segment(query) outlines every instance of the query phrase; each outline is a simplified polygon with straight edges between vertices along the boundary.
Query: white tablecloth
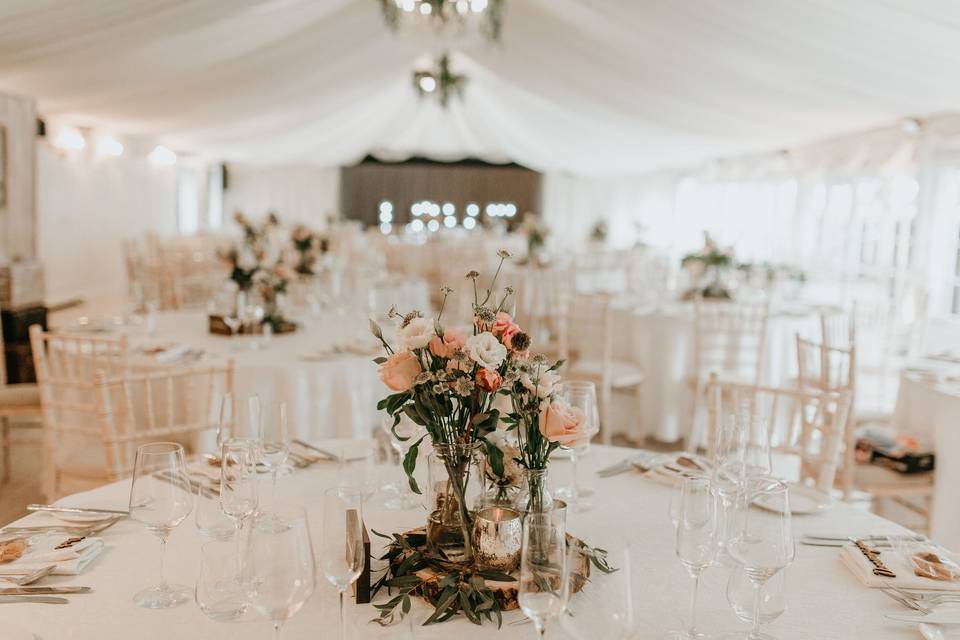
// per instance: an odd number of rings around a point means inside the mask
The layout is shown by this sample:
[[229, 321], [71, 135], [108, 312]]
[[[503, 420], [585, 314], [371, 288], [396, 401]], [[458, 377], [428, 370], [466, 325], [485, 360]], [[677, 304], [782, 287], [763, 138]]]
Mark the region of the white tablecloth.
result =
[[[159, 545], [155, 537], [135, 522], [125, 520], [103, 534], [108, 549], [82, 576], [49, 578], [48, 583], [91, 585], [94, 594], [73, 596], [69, 605], [4, 604], [0, 621], [21, 625], [45, 640], [103, 640], [107, 639], [176, 640], [227, 638], [234, 640], [273, 638], [268, 621], [253, 617], [249, 621], [229, 624], [208, 620], [192, 602], [168, 611], [138, 609], [130, 600], [136, 591], [157, 581]], [[674, 554], [674, 532], [667, 515], [671, 490], [631, 473], [601, 480], [591, 472], [629, 455], [629, 450], [596, 446], [583, 461], [583, 478], [597, 489], [594, 510], [569, 515], [569, 530], [596, 546], [617, 550], [629, 538], [634, 550], [633, 577], [637, 622], [644, 639], [680, 626], [686, 613], [691, 581]], [[840, 562], [837, 548], [798, 546], [796, 562], [787, 570], [788, 610], [768, 628], [780, 640], [913, 639], [919, 637], [916, 628], [884, 619], [881, 613], [907, 611], [879, 592], [862, 587]], [[794, 518], [796, 532], [856, 534], [896, 532], [899, 527], [874, 515], [839, 504], [824, 514]], [[550, 639], [579, 637], [599, 640], [609, 637], [602, 626], [590, 626], [596, 607], [609, 606], [609, 591], [624, 574], [594, 575], [584, 592], [574, 597], [571, 607], [583, 613], [567, 621], [571, 631], [548, 630]], [[336, 482], [336, 466], [321, 465], [281, 480], [280, 495], [305, 504], [316, 544], [322, 529], [322, 490]], [[299, 614], [285, 626], [283, 638], [289, 640], [334, 636], [337, 616], [335, 592], [328, 586], [321, 586]], [[704, 572], [700, 612], [701, 630], [708, 632], [746, 630], [746, 626], [735, 618], [723, 594], [730, 570], [718, 566]], [[193, 585], [197, 577], [200, 539], [191, 517], [173, 532], [168, 544], [167, 573], [170, 582]], [[506, 615], [503, 628], [477, 627], [462, 619], [415, 630], [413, 638], [478, 638], [532, 639], [532, 626], [508, 624], [522, 617], [516, 612]], [[350, 639], [410, 638], [405, 627], [384, 629], [367, 622], [377, 615], [372, 605], [347, 604]], [[404, 512], [383, 510], [378, 495], [364, 511], [367, 526], [382, 532], [420, 525], [424, 517], [422, 508]], [[126, 504], [130, 482], [119, 482], [88, 493], [85, 503], [102, 507]], [[551, 469], [552, 483], [556, 487], [568, 478], [569, 461], [557, 460]], [[50, 521], [49, 515], [35, 514], [20, 522]], [[422, 621], [428, 609], [417, 602], [413, 612]]]
[[907, 369], [901, 374], [898, 397], [893, 422], [897, 429], [917, 435], [921, 440], [933, 445], [936, 456], [934, 476], [934, 492], [931, 517], [931, 535], [948, 547], [955, 549], [960, 548], [960, 511], [957, 507], [957, 490], [960, 485], [960, 365], [937, 367], [926, 372]]
[[[235, 365], [235, 395], [242, 403], [249, 395], [258, 394], [263, 402], [286, 401], [294, 429], [301, 437], [314, 438], [339, 437], [368, 437], [380, 420], [375, 408], [377, 402], [387, 391], [377, 377], [376, 365], [371, 361], [378, 342], [369, 333], [367, 319], [359, 315], [339, 315], [332, 313], [306, 318], [296, 332], [274, 336], [268, 341], [257, 339], [261, 347], [252, 350], [253, 338], [242, 336], [232, 338], [208, 333], [206, 313], [189, 311], [158, 313], [156, 333], [150, 337], [141, 331], [131, 332], [129, 340], [134, 358], [142, 347], [166, 345], [184, 345], [203, 350], [206, 361], [222, 362], [231, 357]], [[336, 354], [329, 350], [335, 345], [372, 348], [367, 354], [349, 352]]]
[[[653, 311], [636, 311], [624, 309], [615, 314], [615, 343], [619, 352], [631, 354], [647, 375], [642, 387], [641, 415], [632, 437], [651, 435], [664, 442], [674, 442], [686, 434], [689, 428], [691, 393], [688, 382], [693, 376], [694, 321], [692, 303], [674, 303]], [[819, 329], [815, 310], [772, 313], [768, 325], [766, 357], [762, 382], [771, 385], [787, 385], [797, 375], [795, 336], [798, 332], [807, 337], [818, 337]]]

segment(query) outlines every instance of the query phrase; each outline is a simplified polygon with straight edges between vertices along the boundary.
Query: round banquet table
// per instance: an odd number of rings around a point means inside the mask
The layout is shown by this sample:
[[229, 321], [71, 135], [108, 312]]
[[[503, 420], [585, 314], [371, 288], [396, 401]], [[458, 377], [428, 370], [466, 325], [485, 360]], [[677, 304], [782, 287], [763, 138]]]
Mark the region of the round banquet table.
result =
[[[639, 433], [627, 434], [633, 437], [652, 435], [662, 442], [675, 442], [685, 435], [689, 428], [691, 400], [688, 382], [693, 375], [694, 316], [692, 303], [680, 302], [663, 305], [654, 309], [621, 308], [614, 312], [615, 340], [621, 353], [627, 353], [647, 373], [641, 389]], [[768, 321], [765, 358], [761, 383], [776, 386], [786, 385], [797, 375], [795, 334], [813, 338], [819, 335], [817, 309], [796, 307], [773, 310]]]
[[204, 362], [222, 364], [228, 359], [235, 361], [234, 394], [240, 400], [257, 393], [264, 402], [286, 401], [293, 426], [299, 436], [307, 438], [350, 437], [368, 438], [380, 419], [376, 410], [376, 403], [386, 390], [377, 376], [377, 367], [370, 360], [379, 353], [377, 340], [370, 335], [366, 318], [359, 314], [338, 315], [332, 312], [305, 318], [296, 332], [272, 336], [268, 339], [243, 336], [232, 337], [209, 334], [207, 313], [195, 311], [174, 311], [157, 314], [156, 331], [149, 336], [142, 327], [129, 332], [128, 341], [134, 366], [168, 366], [179, 361], [147, 356], [144, 352], [156, 347], [185, 347], [202, 350]]
[[[102, 534], [107, 550], [79, 576], [48, 578], [46, 584], [92, 585], [94, 594], [72, 596], [68, 605], [6, 604], [0, 612], [0, 622], [22, 626], [44, 640], [95, 640], [129, 638], [141, 640], [179, 640], [223, 638], [242, 640], [274, 638], [269, 622], [256, 616], [235, 623], [219, 623], [205, 617], [193, 602], [165, 611], [139, 609], [130, 601], [135, 592], [158, 581], [158, 540], [135, 521], [122, 521]], [[615, 551], [629, 539], [632, 548], [631, 583], [639, 638], [653, 638], [663, 631], [680, 628], [688, 607], [691, 581], [674, 554], [674, 530], [667, 515], [672, 489], [631, 473], [601, 479], [592, 472], [631, 455], [631, 450], [596, 445], [583, 460], [582, 478], [596, 489], [592, 510], [569, 514], [568, 530], [593, 545]], [[914, 639], [918, 637], [917, 627], [886, 620], [883, 612], [907, 612], [883, 594], [862, 586], [840, 561], [838, 548], [798, 546], [796, 560], [786, 571], [788, 610], [767, 629], [780, 640]], [[415, 626], [413, 636], [405, 623], [385, 629], [369, 622], [377, 613], [371, 605], [347, 604], [349, 639], [407, 638], [532, 639], [535, 632], [530, 624], [510, 624], [523, 620], [520, 612], [505, 613], [502, 630], [489, 623], [480, 628], [461, 618], [428, 627]], [[627, 571], [606, 575], [594, 573], [586, 589], [571, 600], [572, 617], [548, 631], [547, 638], [610, 638], [608, 609]], [[902, 532], [900, 527], [869, 513], [839, 504], [819, 515], [794, 517], [795, 533], [860, 535]], [[279, 496], [305, 505], [316, 550], [322, 529], [322, 490], [338, 481], [337, 465], [321, 463], [280, 480]], [[337, 622], [337, 596], [318, 571], [318, 589], [304, 607], [284, 628], [283, 638], [291, 640], [334, 636]], [[724, 589], [730, 569], [715, 567], [704, 571], [699, 610], [700, 628], [706, 632], [746, 630], [725, 600]], [[171, 534], [167, 551], [167, 578], [174, 583], [192, 585], [196, 582], [201, 539], [190, 516]], [[379, 491], [364, 509], [366, 527], [382, 532], [403, 530], [423, 524], [424, 510], [387, 511]], [[73, 497], [74, 503], [103, 508], [126, 508], [130, 481], [120, 481]], [[552, 485], [558, 486], [569, 478], [569, 461], [558, 459], [551, 466]], [[423, 621], [431, 611], [425, 604], [414, 603], [413, 619]], [[31, 514], [17, 524], [51, 522], [49, 514]], [[398, 467], [381, 467], [382, 479], [399, 472]], [[377, 556], [380, 540], [370, 536]], [[319, 442], [320, 446], [335, 447], [336, 443]]]
[[956, 491], [960, 484], [960, 429], [957, 424], [960, 419], [960, 365], [932, 366], [927, 362], [924, 368], [906, 368], [901, 373], [897, 402], [892, 422], [898, 430], [906, 431], [933, 445], [936, 457], [934, 473], [934, 490], [930, 521], [930, 535], [949, 548], [960, 548], [960, 511], [956, 507]]

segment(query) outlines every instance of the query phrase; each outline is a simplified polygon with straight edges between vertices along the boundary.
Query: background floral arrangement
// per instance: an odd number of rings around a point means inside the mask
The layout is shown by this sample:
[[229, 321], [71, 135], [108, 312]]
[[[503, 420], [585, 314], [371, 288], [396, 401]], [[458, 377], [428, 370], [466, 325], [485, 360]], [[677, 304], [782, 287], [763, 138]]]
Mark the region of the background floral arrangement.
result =
[[294, 270], [300, 275], [315, 275], [315, 267], [317, 260], [328, 250], [328, 240], [319, 233], [302, 224], [298, 224], [293, 227], [290, 233], [290, 240], [294, 255]]
[[235, 282], [240, 291], [248, 291], [253, 287], [255, 276], [263, 269], [276, 263], [279, 252], [275, 251], [272, 240], [272, 232], [280, 226], [279, 220], [275, 214], [271, 213], [260, 223], [256, 224], [238, 211], [233, 214], [234, 221], [241, 227], [243, 234], [241, 242], [219, 252], [220, 256], [230, 269], [229, 279]]

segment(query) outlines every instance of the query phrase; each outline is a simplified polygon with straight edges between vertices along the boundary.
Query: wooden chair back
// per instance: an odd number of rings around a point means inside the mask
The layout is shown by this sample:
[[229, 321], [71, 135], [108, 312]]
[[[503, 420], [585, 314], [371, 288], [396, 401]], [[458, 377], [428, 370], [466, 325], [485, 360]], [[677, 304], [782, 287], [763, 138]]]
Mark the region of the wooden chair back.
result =
[[768, 301], [758, 302], [707, 301], [698, 297], [694, 301], [694, 369], [698, 380], [705, 380], [710, 373], [733, 373], [756, 384], [762, 380], [766, 349], [769, 306]]

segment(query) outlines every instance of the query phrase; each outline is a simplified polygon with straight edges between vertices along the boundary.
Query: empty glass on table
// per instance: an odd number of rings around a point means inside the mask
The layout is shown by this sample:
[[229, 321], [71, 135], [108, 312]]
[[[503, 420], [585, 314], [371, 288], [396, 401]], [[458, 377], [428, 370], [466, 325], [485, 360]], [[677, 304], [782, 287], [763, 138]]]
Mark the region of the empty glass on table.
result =
[[257, 514], [252, 523], [245, 564], [243, 581], [246, 586], [250, 604], [259, 613], [271, 621], [279, 639], [283, 624], [301, 610], [315, 590], [315, 558], [306, 515], [303, 509], [289, 506], [278, 506]]
[[137, 606], [148, 608], [170, 608], [188, 601], [193, 591], [187, 586], [167, 584], [165, 573], [165, 552], [167, 539], [171, 533], [189, 514], [193, 505], [193, 498], [190, 482], [186, 472], [183, 447], [175, 443], [153, 443], [142, 445], [137, 449], [129, 501], [129, 512], [132, 520], [139, 522], [158, 537], [161, 543], [160, 566], [160, 585], [139, 591], [133, 598]]
[[676, 554], [693, 580], [693, 587], [691, 597], [687, 627], [685, 631], [674, 636], [690, 640], [700, 639], [709, 637], [697, 629], [696, 621], [700, 580], [703, 570], [713, 563], [717, 550], [717, 531], [716, 502], [709, 478], [701, 477], [692, 477], [683, 479], [677, 516], [678, 520], [676, 532]]
[[285, 402], [278, 402], [269, 416], [264, 417], [261, 412], [258, 427], [260, 450], [260, 462], [268, 469], [271, 474], [272, 487], [271, 492], [271, 503], [276, 500], [277, 481], [278, 475], [290, 456], [291, 434], [288, 419], [287, 406]]
[[241, 564], [237, 555], [235, 546], [230, 541], [218, 540], [210, 540], [201, 546], [199, 573], [195, 591], [195, 600], [198, 606], [205, 615], [215, 620], [222, 621], [234, 620], [242, 616], [248, 608], [248, 603], [241, 579]]
[[580, 485], [578, 471], [580, 458], [589, 450], [590, 440], [599, 430], [599, 419], [596, 389], [593, 382], [586, 381], [568, 380], [559, 385], [558, 395], [570, 405], [581, 410], [584, 416], [584, 438], [569, 445], [571, 464], [571, 480], [569, 486], [558, 489], [555, 493], [578, 511], [589, 509], [591, 504], [582, 499], [593, 491]]
[[539, 512], [528, 512], [523, 520], [522, 531], [520, 572], [518, 588], [518, 602], [525, 615], [533, 621], [538, 638], [545, 638], [547, 625], [565, 610], [569, 593], [569, 558], [565, 536], [566, 520], [565, 508], [555, 506], [551, 511]]
[[258, 453], [258, 447], [255, 440], [247, 438], [231, 438], [224, 443], [221, 455], [220, 505], [223, 513], [234, 522], [238, 557], [241, 556], [241, 541], [244, 522], [256, 512], [258, 505], [258, 482], [256, 469]]
[[[743, 621], [752, 625], [755, 614], [754, 607], [755, 592], [753, 584], [742, 568], [736, 568], [731, 573], [726, 586], [726, 597], [734, 612]], [[785, 612], [787, 608], [786, 589], [786, 570], [782, 570], [766, 582], [761, 589], [761, 596], [760, 615], [762, 623], [767, 624], [773, 621]]]
[[321, 564], [325, 577], [339, 591], [339, 637], [343, 640], [346, 636], [344, 597], [351, 584], [359, 577], [364, 565], [364, 553], [362, 527], [364, 490], [358, 487], [335, 487], [324, 491], [324, 513]]

